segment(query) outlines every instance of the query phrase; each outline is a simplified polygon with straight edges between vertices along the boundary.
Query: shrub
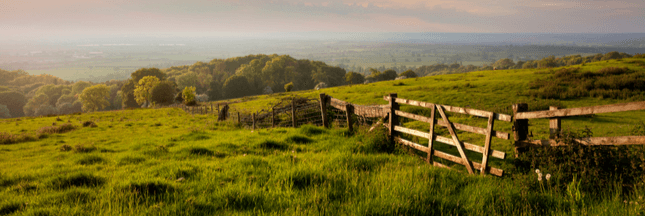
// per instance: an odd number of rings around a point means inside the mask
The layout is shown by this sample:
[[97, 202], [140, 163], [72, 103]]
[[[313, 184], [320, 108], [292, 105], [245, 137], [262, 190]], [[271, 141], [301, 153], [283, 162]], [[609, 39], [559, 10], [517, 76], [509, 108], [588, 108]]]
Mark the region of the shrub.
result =
[[92, 121], [86, 121], [82, 123], [83, 127], [91, 127], [93, 128], [98, 126]]
[[94, 146], [89, 146], [87, 147], [83, 145], [76, 145], [74, 149], [75, 152], [80, 153], [88, 153], [96, 150], [98, 149]]
[[39, 133], [49, 134], [53, 134], [58, 133], [58, 134], [63, 133], [65, 133], [76, 129], [76, 126], [73, 125], [68, 123], [65, 123], [58, 126], [49, 126], [43, 127], [38, 130]]
[[61, 176], [57, 177], [50, 182], [51, 186], [55, 189], [64, 189], [72, 187], [95, 187], [103, 185], [106, 181], [105, 178], [84, 173], [80, 173], [67, 176]]
[[291, 92], [291, 89], [292, 91], [294, 85], [293, 82], [291, 82], [284, 85], [284, 87], [285, 91], [287, 92]]
[[357, 146], [358, 150], [362, 152], [373, 153], [381, 152], [386, 153], [390, 153], [394, 151], [395, 147], [390, 144], [387, 134], [388, 133], [386, 128], [382, 126], [377, 126], [373, 131], [365, 133], [363, 139], [363, 144]]

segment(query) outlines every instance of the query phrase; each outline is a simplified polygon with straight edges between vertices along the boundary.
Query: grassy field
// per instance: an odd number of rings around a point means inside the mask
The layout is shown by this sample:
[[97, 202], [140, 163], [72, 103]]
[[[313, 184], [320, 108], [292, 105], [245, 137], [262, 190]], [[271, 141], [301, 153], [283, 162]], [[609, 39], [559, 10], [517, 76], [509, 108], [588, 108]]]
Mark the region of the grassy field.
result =
[[[645, 213], [645, 191], [641, 183], [625, 189], [623, 180], [613, 175], [602, 186], [592, 190], [579, 186], [579, 182], [592, 181], [593, 167], [579, 166], [585, 168], [572, 179], [554, 166], [516, 166], [523, 158], [514, 158], [512, 142], [494, 138], [493, 148], [507, 153], [507, 160], [491, 160], [491, 165], [505, 170], [504, 177], [466, 175], [458, 164], [448, 169], [431, 167], [404, 148], [389, 146], [383, 128], [369, 134], [364, 127], [353, 133], [341, 128], [325, 128], [306, 126], [297, 129], [287, 128], [248, 130], [230, 122], [217, 122], [215, 116], [187, 114], [178, 108], [129, 110], [49, 117], [9, 119], [0, 120], [2, 141], [13, 140], [18, 143], [0, 144], [0, 215], [259, 215], [567, 215], [641, 215]], [[558, 101], [552, 100], [534, 100], [522, 94], [531, 80], [545, 76], [542, 70], [488, 71], [405, 80], [245, 98], [246, 102], [234, 104], [235, 110], [257, 111], [283, 97], [296, 95], [313, 97], [323, 92], [337, 98], [359, 104], [385, 104], [381, 96], [396, 91], [399, 97], [459, 106], [506, 112], [512, 103], [527, 102], [534, 111], [550, 105], [569, 107], [619, 103], [626, 101], [591, 98]], [[596, 136], [630, 135], [643, 119], [643, 112], [625, 112], [587, 117], [563, 119], [563, 128], [578, 130], [588, 125]], [[593, 70], [610, 66], [626, 66], [640, 71], [645, 70], [638, 65], [612, 61], [584, 65], [584, 69]], [[530, 121], [534, 136], [547, 136], [548, 121]], [[450, 120], [482, 127], [486, 122], [482, 119], [453, 115]], [[483, 135], [458, 134], [467, 142], [483, 145]], [[553, 175], [550, 180], [537, 181], [536, 168]], [[511, 133], [511, 124], [498, 122], [495, 129]], [[416, 122], [404, 122], [406, 127], [423, 129], [429, 126]], [[420, 109], [404, 106], [403, 110], [423, 114]], [[452, 153], [450, 147], [437, 146], [442, 150]], [[582, 158], [577, 151], [570, 158]], [[478, 160], [475, 154], [468, 156]]]

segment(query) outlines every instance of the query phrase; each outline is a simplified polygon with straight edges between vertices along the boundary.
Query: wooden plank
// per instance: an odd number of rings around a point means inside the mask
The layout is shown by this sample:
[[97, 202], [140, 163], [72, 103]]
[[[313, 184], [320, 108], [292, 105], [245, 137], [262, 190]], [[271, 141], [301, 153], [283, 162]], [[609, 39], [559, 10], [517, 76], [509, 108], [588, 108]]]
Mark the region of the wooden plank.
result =
[[[561, 130], [561, 119], [559, 118], [551, 118], [549, 121], [549, 130], [550, 134], [549, 138], [552, 139], [558, 138], [560, 134]], [[556, 106], [550, 106], [549, 110], [557, 110], [560, 109]]]
[[444, 122], [451, 125], [452, 126], [448, 127], [450, 133], [453, 140], [457, 145], [456, 145], [459, 152], [469, 173], [470, 174], [474, 174], [473, 168], [465, 153], [463, 143], [459, 140], [454, 128], [450, 123], [448, 118], [445, 114], [443, 108], [439, 105], [436, 106]]
[[385, 114], [387, 115], [382, 118], [370, 128], [368, 132], [369, 132], [373, 131], [376, 127], [377, 126], [382, 124], [386, 124], [383, 122], [388, 118], [389, 114]]
[[[472, 126], [456, 123], [452, 123], [457, 130], [459, 130], [480, 134], [485, 135], [488, 133], [487, 130], [488, 129]], [[401, 111], [396, 111], [396, 115], [428, 123], [432, 122], [431, 118]], [[508, 140], [510, 138], [510, 134], [505, 132], [493, 131], [494, 136], [499, 138]], [[442, 121], [438, 121], [437, 124], [444, 127], [449, 127], [449, 125]]]
[[427, 152], [428, 152], [428, 147], [423, 146], [408, 140], [402, 138], [398, 136], [396, 136], [395, 139], [396, 141], [400, 142], [400, 143], [405, 145], [416, 149], [420, 151]]
[[365, 106], [353, 105], [354, 110], [354, 114], [365, 117], [372, 118], [381, 117], [385, 116], [388, 112], [388, 110], [383, 110], [387, 108], [369, 106]]
[[[438, 150], [434, 150], [434, 156], [448, 160], [458, 164], [465, 165], [463, 159], [459, 157], [448, 154], [444, 152], [442, 152]], [[496, 168], [487, 166], [485, 170], [486, 171], [491, 174], [502, 177], [501, 176], [503, 175], [503, 170]], [[482, 170], [483, 166], [479, 163], [472, 161], [468, 162], [472, 163], [473, 167], [478, 170]]]
[[[420, 131], [399, 126], [395, 126], [395, 131], [396, 131], [416, 136], [428, 139], [430, 139], [430, 134]], [[465, 142], [462, 142], [465, 148], [465, 149], [476, 152], [480, 153], [484, 153], [484, 147], [469, 143]], [[436, 135], [434, 141], [442, 142], [443, 143], [454, 146], [457, 146], [452, 139], [445, 137]], [[489, 155], [496, 158], [505, 159], [505, 152], [498, 151], [492, 150]]]
[[[594, 137], [579, 139], [575, 139], [576, 142], [583, 145], [645, 145], [645, 136], [622, 136], [618, 137]], [[557, 141], [552, 139], [550, 140], [528, 140], [520, 141], [522, 147], [533, 145], [544, 146], [565, 146], [569, 144], [561, 142], [555, 142]]]
[[[449, 106], [445, 105], [433, 104], [425, 102], [399, 98], [397, 98], [395, 102], [414, 106], [418, 106], [427, 108], [431, 108], [434, 105], [441, 106], [446, 111], [457, 113], [466, 114], [487, 118], [492, 112], [486, 111], [467, 108]], [[495, 120], [507, 121], [505, 122], [511, 122], [513, 117], [509, 115], [504, 114], [494, 113]], [[389, 101], [389, 97], [384, 95], [384, 100]]]
[[438, 167], [449, 169], [451, 169], [450, 167], [438, 162], [434, 161], [433, 161], [432, 165]]
[[490, 149], [491, 141], [492, 137], [492, 133], [494, 125], [494, 119], [493, 115], [491, 115], [488, 120], [488, 124], [487, 129], [488, 132], [486, 136], [485, 141], [484, 152], [481, 154], [483, 155], [482, 160], [482, 165], [480, 169], [481, 176], [486, 174], [486, 169], [485, 169], [488, 163], [488, 156]]
[[392, 138], [396, 135], [394, 130], [396, 125], [398, 125], [398, 118], [396, 114], [395, 115], [397, 109], [399, 109], [399, 105], [395, 101], [397, 97], [397, 93], [390, 93], [389, 96], [391, 99], [389, 102], [390, 107], [389, 124], [390, 144], [390, 145], [394, 146], [394, 142], [396, 141]]
[[645, 100], [640, 102], [625, 103], [617, 104], [596, 106], [564, 109], [530, 112], [524, 112], [515, 114], [515, 119], [531, 119], [540, 118], [563, 117], [596, 114], [628, 111], [643, 110], [645, 109]]
[[436, 115], [435, 117], [436, 110], [436, 106], [432, 106], [431, 111], [432, 109], [430, 121], [430, 125], [429, 134], [430, 136], [428, 144], [427, 158], [426, 159], [428, 163], [433, 164], [433, 158], [432, 158], [434, 154], [433, 144], [435, 139], [436, 139], [436, 135], [434, 131], [434, 127], [436, 122]]

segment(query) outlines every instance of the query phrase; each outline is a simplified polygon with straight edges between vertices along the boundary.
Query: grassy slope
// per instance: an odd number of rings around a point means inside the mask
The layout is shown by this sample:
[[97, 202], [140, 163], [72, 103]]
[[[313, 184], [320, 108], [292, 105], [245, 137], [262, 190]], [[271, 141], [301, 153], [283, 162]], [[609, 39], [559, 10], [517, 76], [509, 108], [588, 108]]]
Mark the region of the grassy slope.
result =
[[[569, 214], [579, 211], [590, 214], [624, 215], [644, 210], [638, 205], [624, 205], [622, 200], [638, 200], [643, 191], [624, 195], [610, 188], [602, 196], [584, 198], [583, 207], [576, 207], [574, 199], [552, 186], [567, 184], [554, 176], [550, 184], [541, 186], [532, 174], [514, 174], [511, 161], [495, 160], [493, 164], [512, 174], [504, 178], [469, 176], [450, 170], [430, 167], [406, 153], [360, 153], [357, 149], [379, 139], [362, 133], [350, 136], [343, 129], [320, 129], [316, 128], [245, 130], [226, 123], [217, 123], [212, 116], [190, 116], [177, 109], [158, 109], [105, 112], [61, 117], [61, 122], [52, 117], [0, 120], [0, 130], [12, 133], [31, 133], [45, 126], [69, 121], [80, 128], [72, 132], [51, 135], [37, 141], [0, 146], [0, 213], [68, 215], [99, 214], [108, 215], [157, 214], [161, 215], [238, 213], [243, 214], [347, 214], [354, 215], [381, 214], [424, 215], [441, 214], [495, 214], [506, 215]], [[404, 86], [394, 86], [395, 81], [326, 89], [325, 93], [360, 104], [383, 104], [381, 97], [388, 92], [398, 92], [400, 97], [460, 106], [470, 105], [481, 108], [495, 108], [497, 104], [508, 104], [529, 99], [512, 93], [522, 90], [530, 80], [541, 76], [533, 71], [517, 70], [473, 73], [404, 80]], [[592, 121], [618, 125], [633, 123], [641, 116], [636, 111], [616, 115], [599, 115], [593, 118], [566, 119], [563, 123]], [[570, 107], [619, 102], [610, 100], [585, 99], [561, 102]], [[477, 125], [483, 123], [479, 119], [456, 116], [451, 120]], [[495, 140], [495, 148], [511, 153], [512, 149], [508, 141]], [[248, 108], [272, 103], [263, 99], [235, 105]], [[61, 151], [62, 145], [83, 146], [86, 151]], [[464, 133], [460, 136], [475, 143], [483, 137]], [[80, 127], [81, 122], [92, 119], [99, 127]], [[510, 124], [500, 124], [495, 128], [510, 132]], [[620, 115], [631, 118], [615, 124]], [[410, 121], [408, 127], [427, 127]], [[318, 95], [315, 90], [300, 95]], [[476, 88], [464, 87], [466, 83], [474, 84]], [[589, 65], [585, 67], [604, 67], [609, 65]], [[530, 121], [538, 126], [544, 122]], [[501, 97], [490, 93], [505, 93]], [[610, 129], [598, 130], [608, 134]]]

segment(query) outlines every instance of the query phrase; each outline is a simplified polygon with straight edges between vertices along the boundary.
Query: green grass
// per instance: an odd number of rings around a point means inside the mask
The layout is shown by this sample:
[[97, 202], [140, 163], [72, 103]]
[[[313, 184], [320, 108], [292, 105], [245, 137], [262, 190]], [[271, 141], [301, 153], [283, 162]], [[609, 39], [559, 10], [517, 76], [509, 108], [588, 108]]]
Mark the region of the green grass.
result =
[[[619, 179], [594, 192], [577, 189], [575, 182], [555, 176], [549, 181], [538, 182], [535, 172], [515, 167], [512, 142], [494, 138], [493, 148], [509, 154], [506, 160], [491, 160], [491, 165], [505, 170], [505, 177], [467, 175], [461, 165], [454, 165], [452, 170], [430, 166], [403, 148], [389, 146], [382, 128], [370, 134], [363, 127], [355, 133], [348, 133], [346, 129], [305, 126], [297, 129], [287, 128], [248, 130], [229, 122], [217, 122], [214, 116], [186, 114], [178, 108], [129, 110], [60, 116], [62, 122], [53, 117], [30, 117], [0, 120], [0, 132], [35, 137], [15, 143], [0, 145], [0, 215], [259, 215], [528, 215], [639, 215], [645, 211], [644, 189], [640, 187], [622, 191]], [[532, 79], [545, 76], [533, 70], [479, 72], [404, 80], [403, 86], [394, 86], [395, 81], [294, 93], [303, 96], [314, 96], [324, 92], [334, 97], [360, 104], [385, 104], [381, 97], [390, 92], [398, 92], [400, 97], [452, 105], [501, 110], [515, 102], [528, 102], [530, 106], [557, 103], [570, 107], [617, 103], [623, 101], [591, 98], [560, 101], [534, 100], [519, 94]], [[627, 135], [642, 119], [642, 112], [625, 112], [621, 113], [563, 119], [563, 128], [593, 127], [594, 135]], [[257, 96], [254, 100], [234, 105], [238, 109], [258, 109], [290, 94]], [[71, 124], [76, 129], [42, 136], [39, 129], [52, 126], [54, 122]], [[486, 120], [453, 114], [452, 121], [483, 127]], [[548, 121], [531, 121], [531, 128], [536, 136], [544, 135], [548, 129]], [[483, 135], [460, 133], [459, 137], [470, 143], [483, 145]], [[427, 123], [403, 122], [407, 128], [428, 129]], [[496, 130], [511, 132], [511, 123], [496, 122]], [[622, 63], [609, 61], [584, 66], [603, 68], [607, 65]], [[404, 110], [420, 114], [428, 113], [423, 110], [403, 105]], [[456, 149], [438, 145], [438, 149], [455, 154]], [[97, 127], [81, 127], [87, 121], [93, 121]], [[477, 162], [482, 155], [469, 154]], [[444, 129], [436, 129], [441, 135], [448, 132]]]

